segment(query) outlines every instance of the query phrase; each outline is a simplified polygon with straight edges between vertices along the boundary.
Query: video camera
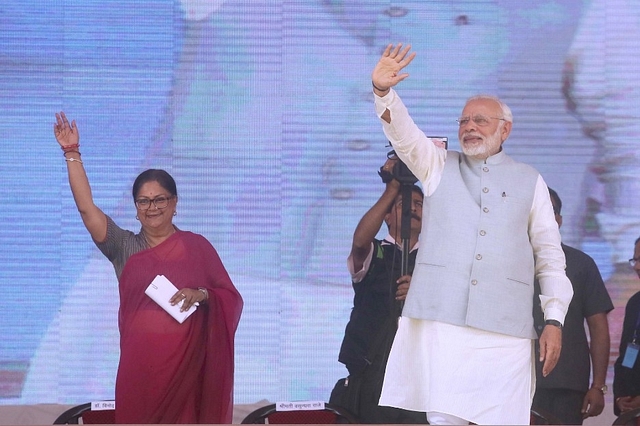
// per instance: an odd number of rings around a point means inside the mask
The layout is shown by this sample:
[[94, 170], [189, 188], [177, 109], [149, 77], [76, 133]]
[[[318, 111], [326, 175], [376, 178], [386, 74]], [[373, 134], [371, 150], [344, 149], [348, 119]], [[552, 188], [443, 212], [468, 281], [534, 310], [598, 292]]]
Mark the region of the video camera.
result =
[[[405, 164], [397, 157], [395, 150], [392, 150], [387, 153], [387, 159], [398, 159], [391, 172], [385, 170], [381, 167], [378, 173], [385, 184], [389, 182], [393, 179], [395, 179], [404, 185], [414, 185], [418, 180]], [[448, 146], [448, 137], [432, 136], [428, 138], [435, 140], [434, 141], [435, 144], [437, 140], [441, 144], [443, 144], [446, 150]], [[388, 147], [392, 146], [390, 141]]]
[[387, 183], [394, 179], [398, 181], [402, 184], [411, 185], [417, 182], [418, 179], [415, 176], [409, 169], [397, 156], [394, 150], [387, 152], [387, 159], [396, 159], [397, 161], [393, 167], [392, 171], [383, 170], [383, 166], [378, 173], [382, 179], [383, 183]]

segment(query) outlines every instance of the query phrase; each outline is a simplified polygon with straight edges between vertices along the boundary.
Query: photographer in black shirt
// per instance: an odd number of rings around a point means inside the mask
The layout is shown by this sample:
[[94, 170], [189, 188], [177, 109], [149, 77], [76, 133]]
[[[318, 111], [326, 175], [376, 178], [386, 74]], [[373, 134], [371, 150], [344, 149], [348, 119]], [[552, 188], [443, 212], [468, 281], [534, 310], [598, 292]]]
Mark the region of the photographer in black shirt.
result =
[[[349, 409], [365, 423], [427, 423], [425, 414], [378, 405], [387, 358], [396, 332], [398, 318], [410, 284], [410, 275], [414, 267], [421, 224], [423, 194], [420, 188], [411, 183], [410, 234], [407, 246], [411, 248], [407, 260], [409, 272], [401, 277], [402, 248], [401, 227], [403, 198], [401, 192], [404, 184], [394, 177], [399, 160], [392, 156], [381, 169], [380, 174], [386, 184], [385, 190], [379, 199], [361, 219], [355, 230], [348, 265], [355, 294], [353, 308], [340, 351], [339, 360], [349, 370], [349, 377], [339, 380], [331, 395], [331, 402]], [[389, 235], [381, 241], [375, 238], [383, 223], [387, 224]]]

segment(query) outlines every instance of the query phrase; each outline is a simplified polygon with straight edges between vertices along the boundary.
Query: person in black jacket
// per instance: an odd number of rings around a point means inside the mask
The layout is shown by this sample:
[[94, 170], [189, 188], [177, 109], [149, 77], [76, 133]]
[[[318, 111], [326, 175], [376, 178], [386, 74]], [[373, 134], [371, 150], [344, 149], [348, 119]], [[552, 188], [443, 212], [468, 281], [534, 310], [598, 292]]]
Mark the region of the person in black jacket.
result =
[[[354, 233], [351, 251], [347, 261], [355, 294], [353, 307], [339, 354], [339, 361], [345, 365], [349, 373], [349, 378], [339, 380], [331, 395], [330, 401], [350, 410], [364, 423], [426, 423], [426, 414], [387, 407], [380, 407], [378, 403], [387, 359], [396, 330], [402, 303], [409, 289], [411, 273], [414, 267], [421, 224], [423, 194], [419, 186], [411, 185], [411, 212], [408, 267], [408, 274], [401, 276], [402, 245], [401, 234], [402, 202], [401, 183], [394, 178], [384, 178], [392, 175], [397, 159], [391, 157], [380, 170], [386, 184], [385, 190], [377, 202], [367, 211], [358, 224]], [[387, 225], [389, 233], [382, 241], [375, 238], [383, 223]]]
[[[607, 368], [609, 363], [610, 341], [607, 314], [613, 309], [613, 305], [595, 261], [587, 254], [575, 248], [562, 244], [561, 246], [566, 258], [566, 273], [572, 284], [574, 294], [565, 319], [562, 335], [562, 349], [558, 363], [554, 370], [545, 377], [542, 373], [542, 363], [537, 359], [536, 366], [536, 391], [533, 402], [533, 408], [541, 412], [553, 414], [562, 424], [582, 424], [585, 418], [599, 415], [603, 410], [605, 402]], [[560, 228], [563, 222], [561, 213], [562, 201], [555, 190], [548, 188], [556, 220]], [[538, 332], [542, 331], [545, 322], [540, 305], [540, 298], [536, 297], [534, 308], [534, 321]], [[589, 339], [585, 331], [585, 319], [588, 328]]]
[[[640, 292], [636, 292], [629, 300], [626, 306], [618, 357], [614, 366], [614, 414], [619, 415], [636, 408], [640, 408], [640, 362], [638, 358], [640, 346]], [[635, 272], [640, 278], [640, 237], [635, 242], [634, 255], [629, 261]]]

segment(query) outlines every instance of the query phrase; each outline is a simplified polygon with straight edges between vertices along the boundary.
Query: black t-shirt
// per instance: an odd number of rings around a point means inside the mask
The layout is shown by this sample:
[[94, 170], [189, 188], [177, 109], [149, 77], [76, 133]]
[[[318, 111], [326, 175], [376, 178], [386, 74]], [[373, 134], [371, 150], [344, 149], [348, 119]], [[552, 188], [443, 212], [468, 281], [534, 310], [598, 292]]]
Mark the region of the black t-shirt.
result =
[[[572, 284], [574, 294], [565, 318], [562, 336], [562, 350], [558, 363], [554, 369], [546, 378], [541, 375], [542, 365], [536, 357], [537, 388], [562, 389], [568, 389], [585, 392], [589, 389], [589, 382], [591, 370], [589, 346], [585, 330], [585, 318], [598, 313], [607, 313], [613, 309], [613, 305], [596, 264], [590, 256], [575, 248], [562, 244], [566, 259], [566, 273]], [[534, 303], [534, 319], [537, 331], [540, 335], [544, 327], [544, 320], [539, 298], [539, 288], [537, 288]]]
[[[613, 384], [614, 398], [626, 396], [636, 396], [640, 395], [640, 360], [636, 359], [636, 361], [632, 368], [622, 366], [628, 343], [632, 341], [637, 328], [640, 321], [640, 291], [631, 297], [627, 303], [625, 310], [625, 314], [620, 344], [620, 354], [614, 365], [614, 380]], [[614, 404], [614, 413], [619, 414], [618, 408]], [[640, 328], [636, 333], [640, 340]]]
[[[389, 331], [389, 327], [384, 327], [386, 320], [393, 317], [397, 318], [401, 312], [401, 305], [395, 300], [396, 282], [401, 272], [402, 252], [396, 244], [383, 244], [378, 240], [374, 240], [373, 255], [369, 269], [364, 279], [357, 283], [352, 283], [354, 290], [354, 305], [345, 332], [339, 355], [339, 361], [345, 364], [350, 374], [355, 374], [360, 372], [372, 361], [370, 351], [372, 345], [377, 344], [385, 345], [381, 340], [393, 339], [393, 335], [389, 336], [379, 337], [383, 329]], [[408, 274], [413, 272], [417, 250], [413, 250], [410, 254], [408, 265]], [[391, 333], [395, 334], [393, 329]]]

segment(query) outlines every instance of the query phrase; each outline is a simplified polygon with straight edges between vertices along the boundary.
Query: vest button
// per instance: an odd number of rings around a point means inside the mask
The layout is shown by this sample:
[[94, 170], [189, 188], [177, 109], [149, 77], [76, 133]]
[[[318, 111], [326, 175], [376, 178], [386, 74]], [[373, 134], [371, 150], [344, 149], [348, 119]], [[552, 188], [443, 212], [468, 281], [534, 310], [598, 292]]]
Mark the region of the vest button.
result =
[[476, 257], [477, 260], [481, 260], [482, 259], [482, 255], [481, 254], [477, 254]]
[[477, 281], [478, 280], [474, 279], [472, 281], [471, 279], [471, 284], [473, 285], [477, 285]]
[[485, 236], [486, 235], [486, 231], [482, 230], [479, 232], [481, 236]]
[[484, 207], [483, 210], [483, 212], [488, 213], [489, 211], [490, 210], [486, 207]]
[[489, 188], [485, 187], [482, 189], [483, 193], [487, 193], [489, 192]]

